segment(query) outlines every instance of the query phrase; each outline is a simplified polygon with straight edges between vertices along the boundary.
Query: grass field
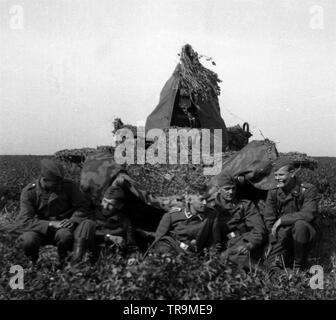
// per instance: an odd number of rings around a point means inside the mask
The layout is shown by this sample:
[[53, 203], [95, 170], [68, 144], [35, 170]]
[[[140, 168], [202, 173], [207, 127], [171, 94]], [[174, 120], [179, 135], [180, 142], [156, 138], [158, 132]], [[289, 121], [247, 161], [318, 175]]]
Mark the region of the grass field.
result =
[[[316, 185], [320, 194], [321, 238], [312, 251], [311, 264], [321, 265], [324, 269], [324, 288], [313, 290], [309, 284], [312, 274], [308, 273], [289, 274], [282, 279], [270, 280], [262, 268], [252, 268], [247, 272], [240, 271], [229, 265], [224, 265], [211, 251], [200, 257], [183, 256], [174, 258], [150, 257], [138, 264], [129, 266], [120, 254], [104, 251], [95, 267], [88, 264], [68, 265], [63, 269], [57, 269], [57, 260], [55, 249], [49, 247], [41, 249], [41, 257], [38, 268], [31, 268], [29, 263], [17, 246], [13, 235], [0, 231], [0, 299], [332, 299], [336, 298], [336, 229], [335, 225], [336, 213], [336, 158], [315, 158], [319, 164], [318, 169], [311, 171], [304, 168], [300, 173], [301, 178]], [[38, 176], [41, 156], [0, 156], [0, 225], [8, 224], [14, 220], [19, 208], [18, 200], [22, 188]], [[9, 284], [11, 275], [10, 268], [14, 265], [21, 265], [24, 269], [24, 290], [12, 290]], [[78, 168], [67, 166], [67, 175], [78, 180]]]

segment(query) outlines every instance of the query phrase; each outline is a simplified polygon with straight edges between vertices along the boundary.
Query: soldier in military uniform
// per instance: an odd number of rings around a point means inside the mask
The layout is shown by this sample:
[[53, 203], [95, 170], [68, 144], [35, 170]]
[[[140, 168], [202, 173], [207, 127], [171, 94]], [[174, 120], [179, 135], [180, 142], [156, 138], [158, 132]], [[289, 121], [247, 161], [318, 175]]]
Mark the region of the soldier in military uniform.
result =
[[91, 213], [89, 203], [83, 196], [77, 185], [71, 180], [64, 178], [64, 171], [60, 164], [49, 159], [43, 159], [41, 162], [41, 176], [34, 182], [27, 185], [22, 191], [20, 201], [20, 211], [17, 220], [19, 226], [23, 233], [18, 239], [25, 253], [33, 262], [37, 261], [39, 253], [39, 249], [42, 245], [53, 244], [57, 246], [60, 260], [63, 262], [67, 255], [73, 248], [73, 261], [79, 261], [87, 249], [92, 247], [95, 231], [95, 223], [89, 219]]
[[236, 263], [240, 266], [244, 266], [248, 261], [250, 256], [252, 262], [257, 262], [261, 255], [265, 238], [266, 232], [265, 226], [261, 216], [258, 210], [251, 200], [237, 198], [237, 181], [227, 173], [222, 179], [222, 185], [219, 191], [213, 199], [209, 199], [209, 205], [213, 207], [218, 213], [217, 219], [218, 227], [220, 234], [217, 249], [223, 251], [221, 257], [225, 260], [229, 260]]
[[318, 210], [318, 197], [316, 187], [308, 183], [302, 183], [296, 176], [296, 171], [293, 163], [290, 158], [284, 157], [276, 161], [274, 165], [275, 179], [278, 183], [276, 188], [270, 190], [267, 197], [266, 204], [263, 214], [266, 226], [269, 233], [269, 240], [270, 244], [268, 261], [273, 267], [280, 266], [283, 262], [287, 265], [293, 262], [295, 267], [299, 269], [304, 269], [307, 264], [308, 255], [313, 241], [316, 235], [316, 231], [314, 227], [314, 223]]
[[215, 240], [214, 221], [217, 213], [212, 208], [208, 208], [206, 201], [201, 194], [200, 194], [190, 196], [185, 204], [174, 208], [170, 211], [164, 214], [159, 224], [155, 234], [155, 240], [153, 244], [154, 251], [160, 253], [184, 253], [199, 252], [204, 248], [215, 245]]
[[101, 204], [103, 209], [97, 211], [96, 218], [97, 227], [96, 234], [98, 242], [111, 242], [122, 249], [127, 249], [128, 253], [137, 251], [138, 248], [135, 242], [133, 228], [130, 220], [123, 211], [125, 205], [126, 195], [122, 188], [115, 186], [110, 186], [105, 192]]

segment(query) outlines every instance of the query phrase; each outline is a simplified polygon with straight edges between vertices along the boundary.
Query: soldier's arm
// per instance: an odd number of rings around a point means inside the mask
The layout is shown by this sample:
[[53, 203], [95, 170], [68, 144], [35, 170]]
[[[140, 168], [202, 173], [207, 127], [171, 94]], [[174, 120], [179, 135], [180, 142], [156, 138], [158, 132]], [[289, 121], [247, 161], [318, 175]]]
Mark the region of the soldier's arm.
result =
[[21, 192], [20, 203], [20, 211], [18, 216], [17, 221], [24, 231], [33, 231], [38, 232], [42, 234], [46, 234], [49, 226], [50, 221], [41, 219], [39, 219], [35, 213], [36, 211], [34, 207], [33, 200], [33, 194], [25, 189]]
[[245, 223], [248, 228], [252, 230], [248, 232], [244, 238], [252, 245], [251, 249], [252, 249], [259, 246], [263, 243], [266, 232], [265, 226], [262, 218], [258, 210], [251, 200], [244, 206], [245, 214]]
[[262, 213], [267, 231], [271, 232], [273, 226], [277, 219], [276, 200], [275, 190], [269, 190], [268, 193], [264, 209]]
[[170, 214], [169, 212], [164, 214], [159, 224], [155, 233], [155, 240], [158, 240], [169, 232], [171, 225], [171, 212]]
[[76, 223], [79, 223], [88, 218], [92, 215], [92, 211], [91, 209], [89, 200], [88, 200], [80, 189], [78, 185], [73, 182], [71, 182], [70, 191], [71, 204], [74, 210], [74, 211], [70, 219], [72, 221]]
[[300, 211], [284, 215], [281, 218], [281, 225], [289, 225], [293, 224], [298, 220], [304, 220], [308, 222], [311, 222], [315, 217], [317, 213], [318, 209], [318, 195], [316, 187], [312, 186], [311, 187], [306, 189], [304, 193], [304, 201]]
[[263, 219], [265, 223], [266, 230], [269, 236], [268, 242], [272, 243], [276, 240], [273, 236], [271, 232], [272, 228], [274, 224], [277, 220], [278, 219], [277, 215], [276, 202], [276, 190], [272, 189], [268, 191], [268, 193], [266, 201], [265, 206], [262, 212]]

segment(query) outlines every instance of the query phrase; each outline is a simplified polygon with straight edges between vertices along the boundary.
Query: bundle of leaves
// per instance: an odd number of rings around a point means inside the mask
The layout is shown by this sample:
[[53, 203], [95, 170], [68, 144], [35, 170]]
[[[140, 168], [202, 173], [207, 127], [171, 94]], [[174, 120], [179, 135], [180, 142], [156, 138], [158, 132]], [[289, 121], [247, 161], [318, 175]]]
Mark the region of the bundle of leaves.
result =
[[286, 153], [280, 153], [279, 156], [286, 156], [291, 158], [294, 162], [296, 167], [299, 167], [308, 168], [312, 170], [316, 169], [318, 165], [318, 161], [316, 160], [304, 153], [294, 152], [290, 152]]
[[[194, 50], [190, 44], [187, 44], [182, 47], [181, 53], [179, 54], [180, 58], [180, 80], [182, 90], [189, 95], [192, 101], [196, 101], [198, 99], [202, 100], [206, 100], [213, 97], [213, 95], [218, 96], [220, 95], [220, 89], [219, 84], [221, 81], [216, 73], [206, 68], [200, 63], [198, 53]], [[212, 58], [208, 58], [208, 60], [212, 60]]]
[[129, 124], [124, 124], [120, 118], [115, 118], [113, 121], [112, 125], [113, 125], [112, 133], [115, 134], [116, 134], [118, 130], [123, 129], [128, 129], [133, 132], [134, 137], [137, 137], [137, 127], [133, 125]]
[[84, 162], [87, 155], [97, 152], [97, 149], [91, 148], [82, 148], [78, 149], [67, 149], [61, 150], [55, 153], [54, 156], [57, 159], [61, 161], [68, 162], [80, 165]]

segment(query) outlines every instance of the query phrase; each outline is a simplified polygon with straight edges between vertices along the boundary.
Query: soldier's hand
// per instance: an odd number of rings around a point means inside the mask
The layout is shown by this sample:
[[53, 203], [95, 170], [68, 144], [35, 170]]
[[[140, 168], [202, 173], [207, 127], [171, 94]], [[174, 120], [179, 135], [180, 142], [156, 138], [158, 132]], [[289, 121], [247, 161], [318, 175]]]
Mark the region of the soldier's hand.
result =
[[274, 224], [272, 228], [271, 233], [275, 238], [277, 230], [281, 225], [281, 218], [279, 218]]
[[56, 230], [61, 228], [61, 221], [50, 221], [48, 227], [52, 229]]
[[247, 254], [249, 252], [248, 248], [244, 245], [240, 245], [236, 248], [236, 252], [240, 254], [240, 253], [243, 254]]
[[67, 219], [62, 219], [64, 220], [60, 221], [60, 228], [67, 228], [71, 229], [74, 225], [74, 224], [71, 220]]
[[126, 244], [126, 243], [123, 237], [119, 236], [115, 236], [108, 234], [109, 235], [105, 235], [105, 239], [108, 241], [112, 242], [115, 245], [121, 249], [125, 248]]
[[265, 252], [265, 257], [267, 258], [269, 255], [272, 249], [272, 244], [269, 244], [267, 247], [267, 248]]

